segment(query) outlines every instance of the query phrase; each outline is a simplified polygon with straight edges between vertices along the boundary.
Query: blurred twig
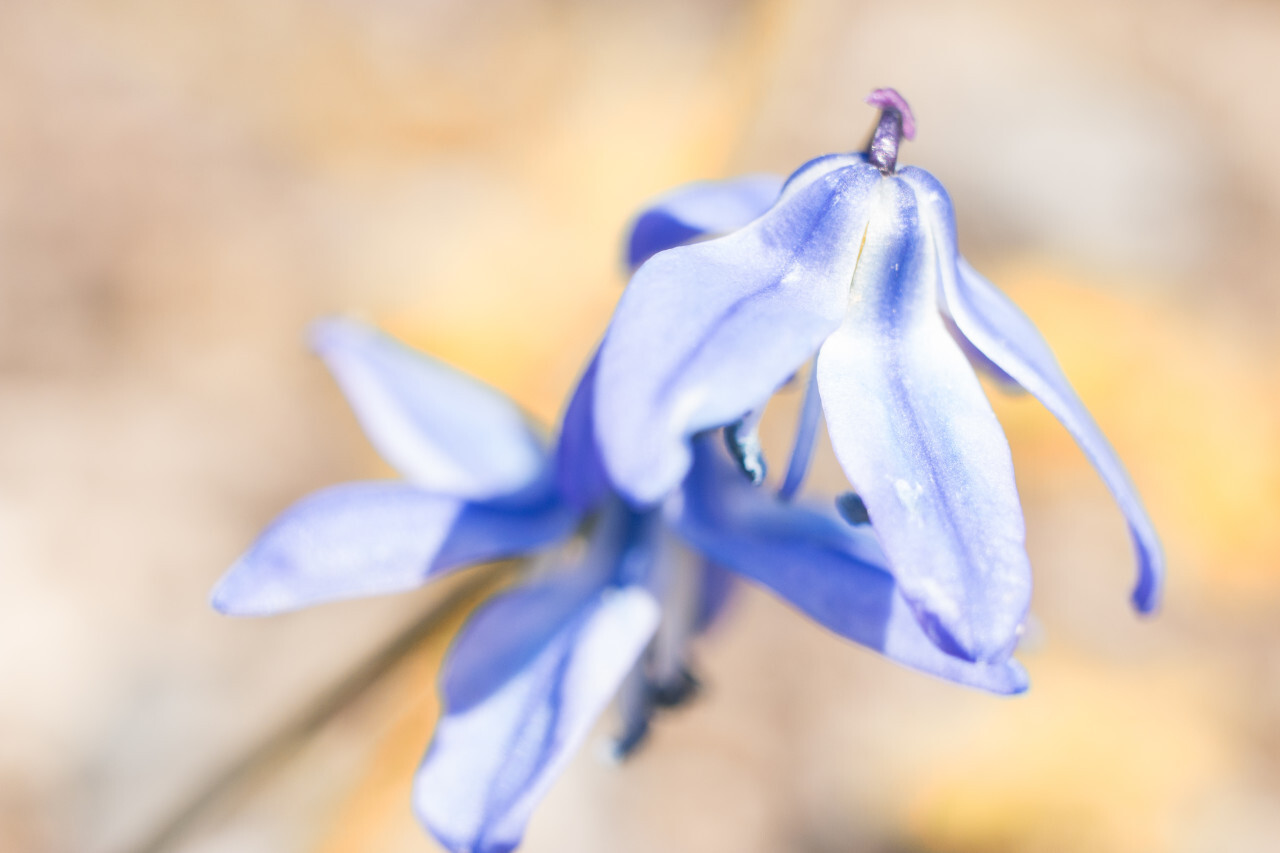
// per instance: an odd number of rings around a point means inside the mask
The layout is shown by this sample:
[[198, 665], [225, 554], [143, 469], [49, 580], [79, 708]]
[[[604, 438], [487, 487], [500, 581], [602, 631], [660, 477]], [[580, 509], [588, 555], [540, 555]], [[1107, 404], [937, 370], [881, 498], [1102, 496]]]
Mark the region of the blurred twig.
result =
[[384, 645], [354, 667], [295, 716], [214, 775], [161, 823], [146, 841], [129, 849], [128, 853], [162, 853], [171, 849], [205, 816], [233, 792], [275, 763], [291, 754], [334, 717], [395, 668], [426, 638], [459, 609], [468, 605], [481, 591], [507, 579], [516, 569], [516, 563], [499, 563], [472, 570], [466, 579], [441, 600], [433, 604]]

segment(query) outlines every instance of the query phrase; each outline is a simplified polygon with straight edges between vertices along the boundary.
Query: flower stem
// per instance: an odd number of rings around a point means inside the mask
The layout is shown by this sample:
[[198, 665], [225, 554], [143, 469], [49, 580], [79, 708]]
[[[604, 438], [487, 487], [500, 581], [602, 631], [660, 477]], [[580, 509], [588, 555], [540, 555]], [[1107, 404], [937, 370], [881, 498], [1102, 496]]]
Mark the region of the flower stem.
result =
[[234, 792], [258, 778], [279, 761], [291, 755], [333, 718], [395, 669], [423, 641], [445, 625], [453, 615], [475, 604], [481, 594], [510, 579], [518, 563], [502, 562], [471, 570], [469, 577], [414, 619], [397, 634], [342, 676], [329, 688], [309, 702], [293, 717], [213, 775], [160, 823], [147, 839], [130, 849], [130, 853], [161, 853], [172, 849]]

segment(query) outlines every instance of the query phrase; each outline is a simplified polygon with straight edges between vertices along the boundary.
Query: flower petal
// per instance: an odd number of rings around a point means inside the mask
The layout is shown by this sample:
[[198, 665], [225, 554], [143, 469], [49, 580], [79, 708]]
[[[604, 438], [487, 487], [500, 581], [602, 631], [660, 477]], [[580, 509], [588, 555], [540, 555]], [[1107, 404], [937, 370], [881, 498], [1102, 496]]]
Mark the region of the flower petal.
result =
[[[656, 630], [660, 615], [656, 601], [644, 588], [599, 588], [567, 617], [558, 607], [540, 608], [541, 602], [527, 602], [534, 609], [525, 620], [531, 641], [526, 662], [489, 694], [467, 706], [447, 709], [414, 783], [415, 811], [438, 840], [454, 853], [507, 853], [519, 844], [532, 811], [572, 756], [636, 662]], [[488, 643], [474, 628], [459, 639], [455, 654], [465, 642]], [[473, 665], [484, 665], [479, 656], [468, 656]], [[507, 650], [510, 644], [497, 644], [494, 649]], [[507, 666], [499, 653], [497, 666]], [[517, 602], [505, 611], [519, 610]]]
[[623, 560], [647, 543], [642, 526], [636, 524], [636, 517], [616, 501], [594, 519], [582, 558], [571, 566], [555, 566], [551, 573], [526, 583], [516, 589], [496, 597], [477, 611], [460, 633], [443, 668], [441, 683], [448, 708], [459, 712], [481, 701], [515, 674], [538, 648], [593, 596], [610, 583], [619, 584]]
[[400, 481], [373, 481], [344, 484], [311, 494], [284, 512], [222, 578], [211, 597], [214, 608], [232, 615], [268, 615], [338, 599], [405, 591], [461, 566], [518, 554], [566, 536], [578, 516], [549, 492], [523, 500], [471, 503], [455, 498], [428, 493]]
[[976, 272], [963, 258], [958, 258], [958, 278], [950, 303], [956, 303], [955, 315], [962, 316], [967, 338], [1045, 406], [1072, 435], [1114, 497], [1127, 521], [1137, 557], [1138, 578], [1131, 596], [1134, 607], [1143, 613], [1153, 612], [1158, 605], [1165, 572], [1165, 559], [1160, 539], [1142, 501], [1122, 462], [1060, 369], [1053, 354], [1030, 320], [991, 283]]
[[597, 443], [594, 415], [595, 381], [599, 356], [596, 352], [576, 386], [562, 420], [555, 461], [558, 487], [567, 502], [584, 512], [597, 508], [612, 492], [602, 464]]
[[1140, 612], [1152, 612], [1158, 605], [1165, 572], [1165, 551], [1128, 472], [1064, 375], [1050, 348], [1033, 323], [1000, 290], [970, 266], [958, 252], [951, 198], [935, 177], [921, 169], [912, 169], [904, 177], [914, 184], [932, 221], [933, 234], [942, 260], [942, 287], [948, 313], [969, 343], [1040, 401], [1071, 434], [1111, 492], [1128, 522], [1138, 560], [1138, 582], [1133, 591], [1133, 602]]
[[312, 345], [330, 368], [374, 446], [401, 475], [425, 490], [464, 498], [485, 499], [514, 492], [536, 479], [546, 468], [546, 456], [540, 441], [517, 406], [499, 392], [437, 360], [404, 345], [366, 325], [349, 320], [334, 319], [317, 322], [312, 329]]
[[731, 423], [765, 402], [840, 324], [866, 218], [866, 195], [881, 179], [878, 171], [857, 157], [834, 157], [820, 160], [791, 179], [778, 202], [764, 215], [729, 236], [668, 250], [652, 257], [636, 273], [621, 300], [601, 349], [595, 409], [602, 458], [613, 482], [626, 497], [639, 504], [654, 503], [678, 485], [690, 465], [688, 437], [701, 430]]
[[831, 516], [775, 499], [742, 483], [722, 457], [701, 440], [695, 449], [696, 461], [678, 501], [671, 501], [672, 521], [680, 535], [714, 561], [770, 589], [828, 629], [900, 663], [949, 680], [1001, 694], [1020, 693], [1028, 686], [1025, 671], [1012, 659], [996, 664], [972, 663], [944, 653], [928, 638], [897, 586], [874, 536], [863, 529], [850, 528]]
[[1030, 601], [1030, 569], [1024, 546], [1024, 529], [1007, 442], [971, 367], [948, 333], [937, 309], [938, 260], [928, 233], [920, 227], [914, 194], [899, 180], [882, 184], [855, 277], [849, 312], [843, 325], [824, 345], [817, 358], [818, 379], [828, 431], [839, 462], [863, 501], [898, 583], [928, 633], [946, 652], [977, 661], [999, 661], [1012, 651]]
[[650, 201], [631, 224], [626, 254], [629, 267], [634, 269], [654, 254], [705, 235], [724, 234], [742, 227], [765, 212], [777, 198], [784, 184], [781, 177], [765, 174], [753, 174], [720, 181], [700, 181], [682, 185]]
[[972, 346], [1040, 401], [1072, 435], [1112, 493], [1128, 521], [1137, 556], [1138, 580], [1132, 597], [1135, 608], [1144, 613], [1157, 607], [1165, 568], [1163, 550], [1156, 531], [1125, 468], [1064, 375], [1049, 346], [1029, 319], [1000, 290], [975, 271], [958, 253], [951, 200], [937, 179], [920, 169], [904, 168], [902, 177], [914, 186], [928, 217], [942, 264], [942, 282], [945, 306], [959, 330]]
[[976, 371], [984, 374], [994, 381], [1001, 391], [1007, 394], [1016, 395], [1026, 391], [1013, 378], [976, 348], [960, 331], [946, 310], [945, 303], [942, 307], [944, 314], [943, 319], [952, 337]]

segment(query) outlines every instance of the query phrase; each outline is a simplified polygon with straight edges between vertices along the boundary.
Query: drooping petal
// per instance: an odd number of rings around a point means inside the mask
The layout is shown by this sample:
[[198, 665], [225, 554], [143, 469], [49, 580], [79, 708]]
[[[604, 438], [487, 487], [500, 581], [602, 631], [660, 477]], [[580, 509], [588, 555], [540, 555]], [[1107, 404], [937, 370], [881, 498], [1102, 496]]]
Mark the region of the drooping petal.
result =
[[[646, 590], [633, 586], [597, 588], [568, 618], [555, 607], [533, 611], [527, 618], [527, 627], [537, 644], [527, 650], [527, 660], [485, 697], [459, 709], [447, 708], [414, 784], [414, 802], [417, 813], [436, 838], [454, 853], [507, 853], [519, 844], [532, 811], [572, 756], [636, 662], [655, 631], [659, 620], [659, 606]], [[458, 644], [485, 642], [474, 629], [459, 639]], [[511, 646], [498, 643], [499, 666], [511, 666], [503, 657]], [[473, 654], [472, 665], [484, 665]]]
[[783, 500], [790, 500], [799, 490], [807, 473], [821, 417], [821, 403], [815, 366], [811, 371], [806, 386], [796, 429], [793, 447], [784, 481], [778, 491], [778, 497]]
[[681, 492], [681, 500], [668, 502], [669, 516], [680, 535], [712, 560], [768, 588], [830, 630], [905, 665], [959, 683], [1002, 694], [1023, 692], [1027, 684], [1026, 672], [1013, 659], [994, 664], [972, 663], [942, 652], [925, 633], [888, 570], [884, 556], [872, 533], [848, 527], [835, 518], [798, 505], [780, 501], [741, 482], [714, 449], [699, 441], [693, 469]]
[[557, 483], [565, 500], [582, 511], [587, 512], [599, 506], [612, 491], [603, 467], [597, 442], [594, 415], [594, 391], [598, 360], [598, 352], [589, 363], [575, 389], [562, 420], [555, 461]]
[[312, 345], [333, 373], [374, 447], [401, 475], [427, 491], [479, 500], [515, 492], [536, 479], [546, 468], [546, 453], [518, 407], [499, 392], [437, 360], [404, 345], [366, 325], [347, 320], [331, 319], [313, 325]]
[[1138, 580], [1132, 597], [1136, 609], [1150, 613], [1158, 604], [1164, 570], [1164, 554], [1159, 538], [1139, 496], [1119, 458], [1067, 380], [1046, 341], [1022, 311], [958, 255], [952, 202], [938, 180], [921, 169], [903, 169], [902, 177], [914, 186], [928, 216], [940, 259], [945, 308], [970, 344], [1040, 401], [1069, 431], [1100, 475], [1126, 516], [1137, 554]]
[[566, 536], [578, 517], [548, 490], [525, 499], [479, 503], [428, 493], [397, 480], [348, 483], [313, 493], [283, 512], [224, 576], [211, 597], [214, 608], [233, 615], [269, 615], [333, 600], [398, 592], [414, 588], [453, 569], [524, 552]]
[[792, 177], [778, 202], [757, 220], [725, 237], [672, 249], [655, 255], [637, 271], [621, 300], [601, 349], [596, 388], [596, 419], [602, 458], [613, 482], [626, 497], [639, 504], [654, 503], [678, 485], [689, 465], [688, 437], [701, 430], [731, 423], [764, 403], [840, 324], [866, 220], [866, 196], [882, 177], [858, 157], [825, 158]]
[[953, 339], [961, 349], [974, 369], [987, 376], [994, 381], [1001, 391], [1007, 394], [1019, 394], [1025, 391], [1011, 376], [987, 357], [964, 336], [946, 311], [945, 304], [942, 306], [944, 314], [943, 319]]
[[627, 264], [633, 269], [658, 252], [706, 235], [724, 234], [742, 227], [765, 212], [777, 198], [783, 185], [782, 177], [765, 174], [753, 174], [720, 181], [700, 181], [680, 186], [650, 201], [632, 223], [627, 244]]
[[863, 501], [899, 586], [929, 634], [945, 651], [971, 660], [998, 661], [1011, 652], [1029, 605], [1030, 571], [1024, 544], [1024, 528], [1007, 442], [976, 377], [946, 329], [937, 308], [938, 264], [932, 241], [920, 225], [913, 192], [898, 179], [881, 184], [853, 285], [852, 299], [844, 324], [824, 345], [817, 358], [818, 379], [828, 431], [839, 462]]

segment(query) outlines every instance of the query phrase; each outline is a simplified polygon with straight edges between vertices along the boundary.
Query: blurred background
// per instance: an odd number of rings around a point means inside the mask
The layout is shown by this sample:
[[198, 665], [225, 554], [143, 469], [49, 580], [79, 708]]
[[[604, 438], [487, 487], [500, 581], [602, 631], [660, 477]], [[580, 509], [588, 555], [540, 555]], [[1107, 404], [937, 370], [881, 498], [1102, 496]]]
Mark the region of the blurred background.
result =
[[[329, 312], [355, 313], [501, 387], [550, 424], [621, 291], [620, 234], [637, 203], [679, 181], [761, 170], [785, 173], [813, 155], [860, 147], [876, 116], [860, 101], [873, 86], [897, 86], [913, 103], [920, 131], [901, 158], [937, 173], [955, 198], [964, 252], [1035, 318], [1140, 485], [1171, 556], [1167, 605], [1155, 620], [1138, 620], [1127, 607], [1133, 563], [1121, 515], [1066, 433], [1030, 398], [995, 398], [1013, 449], [1037, 582], [1034, 627], [1023, 650], [1033, 689], [1015, 700], [972, 693], [896, 667], [827, 634], [761, 591], [744, 590], [699, 657], [705, 692], [691, 708], [661, 719], [649, 747], [620, 769], [583, 750], [531, 822], [527, 851], [752, 851], [925, 853], [1280, 850], [1280, 248], [1280, 5], [1266, 0], [875, 3], [840, 0], [186, 0], [11, 0], [0, 5], [0, 850], [38, 853], [138, 851], [223, 769], [312, 705], [324, 689], [446, 593], [438, 588], [259, 621], [220, 618], [206, 606], [209, 587], [266, 522], [298, 496], [328, 483], [386, 473], [303, 338], [308, 320]], [[195, 851], [434, 851], [409, 810], [409, 781], [437, 714], [433, 678], [448, 624], [319, 731], [220, 798], [166, 848]], [[783, 394], [766, 420], [766, 446], [781, 469], [796, 399]], [[825, 447], [807, 494], [824, 500], [844, 485]]]

